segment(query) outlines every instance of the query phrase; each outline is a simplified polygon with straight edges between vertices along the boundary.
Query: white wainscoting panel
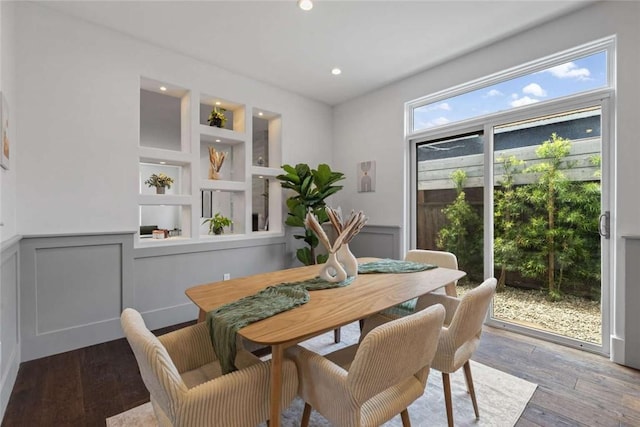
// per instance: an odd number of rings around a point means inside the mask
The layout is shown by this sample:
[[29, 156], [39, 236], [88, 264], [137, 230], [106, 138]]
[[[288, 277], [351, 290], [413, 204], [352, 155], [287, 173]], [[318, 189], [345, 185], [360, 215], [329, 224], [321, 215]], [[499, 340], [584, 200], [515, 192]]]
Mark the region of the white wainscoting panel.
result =
[[133, 233], [115, 233], [111, 234], [94, 234], [24, 237], [20, 246], [21, 296], [21, 344], [22, 362], [33, 359], [111, 340], [122, 337], [119, 316], [131, 293], [133, 274]]
[[3, 417], [17, 376], [20, 362], [19, 289], [19, 248], [20, 236], [16, 237], [2, 243], [1, 253], [0, 302], [0, 340], [2, 344], [0, 356], [0, 421]]
[[358, 235], [349, 243], [349, 247], [352, 253], [357, 257], [372, 257], [396, 259], [402, 259], [400, 244], [400, 227], [396, 226], [365, 225]]

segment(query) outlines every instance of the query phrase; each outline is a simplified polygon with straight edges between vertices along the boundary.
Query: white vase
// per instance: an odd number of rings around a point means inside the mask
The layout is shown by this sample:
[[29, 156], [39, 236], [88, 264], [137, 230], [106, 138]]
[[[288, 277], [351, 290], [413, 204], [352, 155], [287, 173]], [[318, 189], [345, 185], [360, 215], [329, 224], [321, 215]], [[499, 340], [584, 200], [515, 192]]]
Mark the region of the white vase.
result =
[[338, 261], [336, 253], [329, 253], [328, 261], [324, 264], [319, 276], [323, 279], [329, 282], [333, 283], [343, 281], [347, 278], [347, 274], [345, 270], [342, 265]]
[[356, 277], [358, 273], [358, 263], [356, 257], [350, 252], [348, 244], [344, 244], [337, 250], [337, 259], [343, 266], [346, 273], [348, 277]]

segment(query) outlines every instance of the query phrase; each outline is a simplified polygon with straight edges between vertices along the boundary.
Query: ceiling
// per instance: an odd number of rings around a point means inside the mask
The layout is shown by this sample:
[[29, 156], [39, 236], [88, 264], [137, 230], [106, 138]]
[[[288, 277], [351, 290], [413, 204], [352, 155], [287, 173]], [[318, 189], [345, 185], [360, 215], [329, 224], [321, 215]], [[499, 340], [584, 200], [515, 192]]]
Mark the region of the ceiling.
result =
[[[41, 1], [42, 5], [193, 57], [236, 73], [283, 88], [331, 105], [338, 104], [431, 67], [465, 53], [589, 4], [591, 0], [555, 1], [538, 0], [472, 1], [443, 0], [439, 1], [363, 1], [314, 0], [314, 8], [308, 12], [298, 9], [295, 0], [263, 1], [177, 1]], [[334, 77], [330, 72], [333, 67], [341, 67], [342, 74]]]

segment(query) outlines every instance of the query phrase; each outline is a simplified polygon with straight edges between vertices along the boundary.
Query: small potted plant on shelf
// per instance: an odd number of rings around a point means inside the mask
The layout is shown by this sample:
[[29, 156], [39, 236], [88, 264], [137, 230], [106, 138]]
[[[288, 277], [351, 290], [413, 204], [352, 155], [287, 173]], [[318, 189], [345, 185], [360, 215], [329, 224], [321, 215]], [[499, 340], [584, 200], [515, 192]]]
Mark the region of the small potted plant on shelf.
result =
[[227, 119], [225, 115], [226, 109], [220, 107], [214, 106], [209, 116], [208, 121], [210, 126], [215, 126], [222, 129], [225, 125]]
[[209, 223], [209, 234], [214, 234], [219, 235], [224, 232], [224, 227], [228, 227], [234, 223], [228, 218], [221, 215], [219, 212], [214, 215], [214, 217], [205, 219], [202, 224]]
[[165, 188], [171, 188], [171, 184], [175, 181], [170, 177], [162, 173], [157, 174], [153, 174], [144, 182], [150, 187], [156, 187], [156, 194], [165, 194]]

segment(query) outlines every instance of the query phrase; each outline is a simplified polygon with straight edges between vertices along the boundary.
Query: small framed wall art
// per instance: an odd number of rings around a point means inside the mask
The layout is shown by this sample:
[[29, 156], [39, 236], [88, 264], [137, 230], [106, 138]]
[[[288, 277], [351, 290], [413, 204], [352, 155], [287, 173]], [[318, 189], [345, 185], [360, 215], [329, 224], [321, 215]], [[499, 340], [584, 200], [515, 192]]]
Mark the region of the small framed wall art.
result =
[[374, 192], [376, 183], [376, 161], [365, 161], [357, 164], [357, 180], [358, 192]]
[[9, 116], [8, 104], [4, 93], [1, 93], [0, 116], [1, 125], [0, 130], [0, 138], [1, 136], [0, 147], [1, 152], [0, 155], [0, 165], [3, 168], [8, 170], [10, 166], [10, 148], [9, 125], [10, 121]]

